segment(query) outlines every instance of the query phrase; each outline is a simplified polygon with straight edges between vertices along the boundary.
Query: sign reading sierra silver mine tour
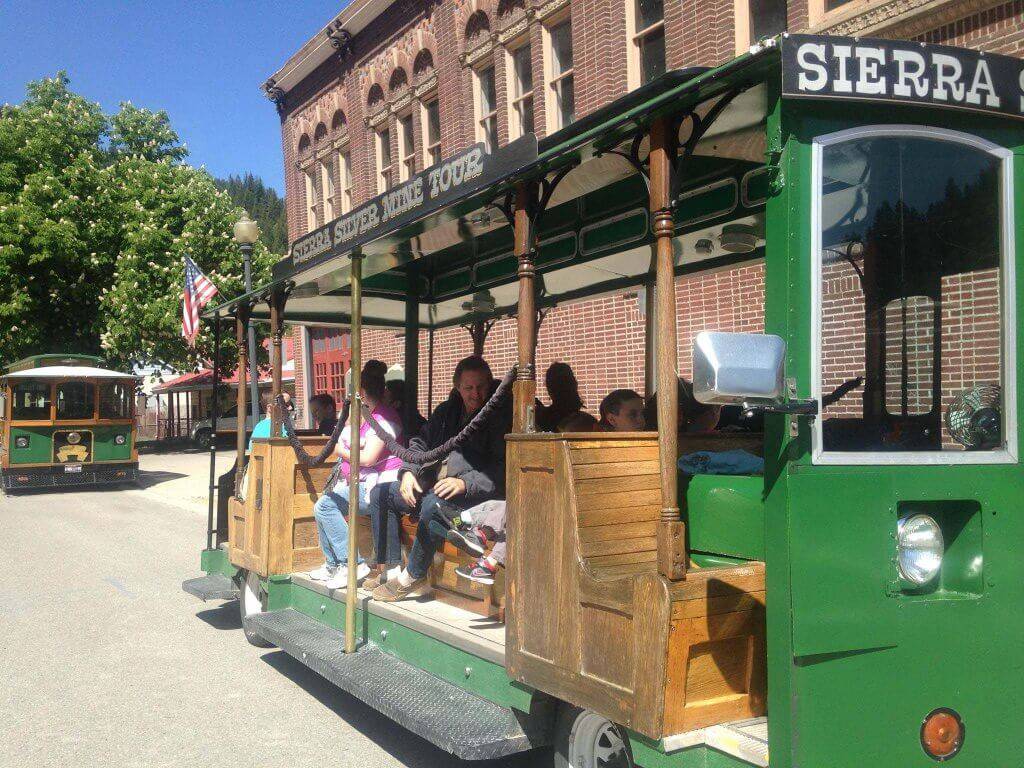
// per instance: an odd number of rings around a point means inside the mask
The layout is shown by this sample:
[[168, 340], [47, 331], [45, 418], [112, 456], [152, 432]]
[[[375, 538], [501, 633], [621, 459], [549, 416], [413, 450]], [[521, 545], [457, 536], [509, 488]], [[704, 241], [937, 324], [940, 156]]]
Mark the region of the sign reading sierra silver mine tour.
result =
[[994, 113], [1020, 118], [1024, 116], [1024, 61], [1010, 57], [957, 48], [903, 41], [860, 38], [856, 39], [789, 34], [782, 42], [783, 96], [871, 100], [912, 103]]
[[477, 192], [526, 166], [537, 158], [537, 139], [531, 134], [501, 148], [493, 154], [486, 153], [480, 143], [461, 153], [443, 160], [361, 206], [294, 241], [289, 256], [274, 266], [274, 278], [283, 277], [359, 247]]

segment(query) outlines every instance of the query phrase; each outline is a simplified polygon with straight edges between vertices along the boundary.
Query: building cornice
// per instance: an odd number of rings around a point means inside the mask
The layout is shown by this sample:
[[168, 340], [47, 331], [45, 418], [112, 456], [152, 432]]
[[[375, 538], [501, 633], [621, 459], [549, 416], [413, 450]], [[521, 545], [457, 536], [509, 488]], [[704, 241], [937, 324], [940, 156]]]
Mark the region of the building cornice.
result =
[[1001, 4], [1006, 0], [875, 0], [842, 12], [837, 12], [810, 26], [808, 32], [843, 36], [869, 36], [913, 38], [945, 24]]

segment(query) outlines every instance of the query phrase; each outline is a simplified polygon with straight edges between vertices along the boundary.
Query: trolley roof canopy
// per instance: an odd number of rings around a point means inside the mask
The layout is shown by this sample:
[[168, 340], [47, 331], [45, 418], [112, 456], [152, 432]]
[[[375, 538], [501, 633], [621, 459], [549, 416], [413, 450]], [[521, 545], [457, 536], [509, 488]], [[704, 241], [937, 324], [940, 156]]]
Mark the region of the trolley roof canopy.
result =
[[41, 378], [62, 379], [106, 379], [139, 380], [139, 376], [99, 368], [83, 366], [45, 366], [36, 368], [28, 368], [4, 374], [1, 378], [6, 379], [37, 379]]
[[[252, 319], [269, 319], [269, 295], [287, 291], [284, 322], [346, 326], [351, 320], [351, 267], [354, 254], [363, 257], [363, 320], [368, 326], [405, 327], [407, 300], [417, 301], [420, 327], [439, 328], [514, 313], [518, 299], [517, 260], [513, 253], [514, 186], [521, 181], [539, 184], [533, 212], [539, 308], [641, 285], [650, 280], [652, 231], [646, 172], [649, 124], [664, 115], [678, 131], [679, 149], [671, 202], [674, 214], [677, 274], [762, 258], [765, 241], [764, 213], [772, 169], [767, 166], [767, 119], [773, 96], [905, 102], [1021, 117], [1021, 60], [961, 49], [898, 41], [786, 35], [763, 43], [729, 63], [713, 69], [693, 68], [670, 72], [538, 142], [533, 133], [487, 154], [480, 144], [436, 164], [389, 191], [293, 242], [289, 255], [275, 265], [271, 283], [206, 312], [207, 318], [250, 304]], [[959, 81], [950, 81], [949, 55], [959, 61]], [[933, 66], [931, 57], [942, 55], [944, 64]]]

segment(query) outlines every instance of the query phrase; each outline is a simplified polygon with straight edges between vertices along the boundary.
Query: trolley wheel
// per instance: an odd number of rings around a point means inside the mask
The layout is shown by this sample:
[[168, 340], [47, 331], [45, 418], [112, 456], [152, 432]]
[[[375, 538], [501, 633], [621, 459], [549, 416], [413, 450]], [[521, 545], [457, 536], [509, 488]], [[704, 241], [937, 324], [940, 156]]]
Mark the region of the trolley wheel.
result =
[[557, 718], [554, 745], [554, 768], [635, 768], [627, 736], [621, 727], [595, 712], [568, 705], [562, 705]]
[[254, 646], [264, 648], [270, 648], [274, 645], [265, 640], [252, 628], [250, 620], [251, 617], [264, 612], [266, 604], [266, 594], [258, 576], [255, 572], [244, 570], [239, 573], [240, 588], [239, 599], [239, 605], [242, 628], [247, 641]]
[[195, 442], [203, 449], [209, 449], [213, 441], [212, 431], [208, 429], [203, 429], [198, 431], [195, 438]]

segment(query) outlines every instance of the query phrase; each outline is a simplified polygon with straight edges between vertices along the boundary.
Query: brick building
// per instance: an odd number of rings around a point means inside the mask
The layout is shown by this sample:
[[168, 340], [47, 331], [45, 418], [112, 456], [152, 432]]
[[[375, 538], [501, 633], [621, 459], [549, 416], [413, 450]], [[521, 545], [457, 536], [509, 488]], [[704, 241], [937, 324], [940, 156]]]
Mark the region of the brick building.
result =
[[[340, 215], [431, 164], [478, 141], [500, 145], [531, 130], [541, 137], [595, 110], [668, 69], [721, 64], [748, 48], [754, 40], [785, 31], [905, 38], [1020, 56], [1024, 51], [1024, 0], [578, 0], [354, 0], [296, 53], [263, 86], [280, 113], [290, 240]], [[577, 371], [585, 404], [592, 411], [606, 391], [623, 385], [644, 391], [644, 298], [633, 291], [550, 309], [540, 329], [537, 354], [539, 373], [554, 359], [568, 361]], [[763, 327], [763, 271], [757, 262], [678, 279], [680, 371], [688, 372], [691, 338], [701, 329], [760, 331]], [[295, 329], [296, 388], [301, 402], [316, 390], [338, 391], [338, 380], [348, 366], [347, 342], [338, 331]], [[433, 374], [427, 368], [426, 331], [421, 340], [420, 409], [446, 396], [455, 361], [474, 349], [470, 334], [458, 327], [435, 332]], [[495, 322], [483, 349], [499, 376], [514, 360], [514, 319]], [[368, 331], [364, 336], [363, 358], [378, 357], [389, 364], [402, 363], [402, 339], [393, 331]]]

